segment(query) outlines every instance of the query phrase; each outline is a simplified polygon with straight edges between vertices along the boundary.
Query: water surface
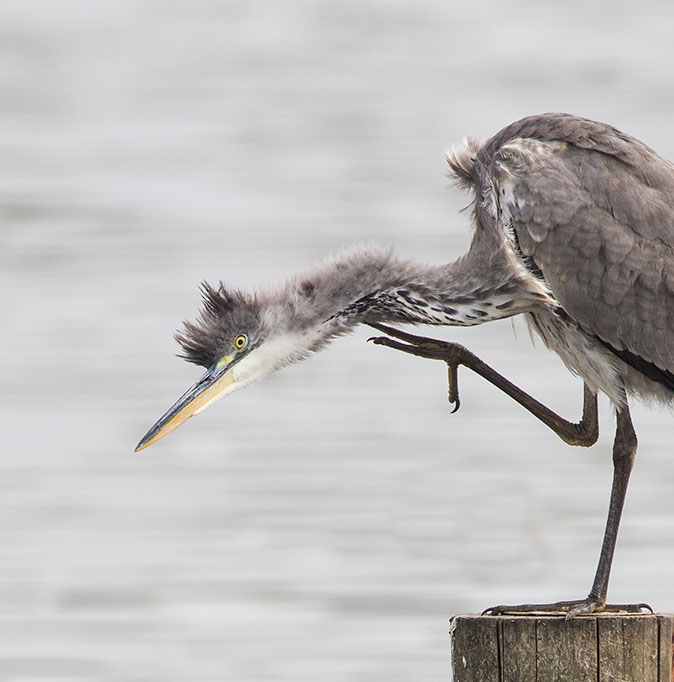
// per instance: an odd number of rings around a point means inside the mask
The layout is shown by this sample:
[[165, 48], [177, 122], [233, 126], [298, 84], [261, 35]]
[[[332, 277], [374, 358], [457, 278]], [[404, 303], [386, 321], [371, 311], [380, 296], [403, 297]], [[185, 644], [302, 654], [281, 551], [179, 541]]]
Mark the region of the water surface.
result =
[[[540, 111], [566, 110], [610, 121], [674, 158], [671, 4], [633, 3], [415, 2], [97, 2], [73, 2], [4, 2], [0, 12], [0, 257], [2, 454], [0, 460], [0, 678], [7, 681], [198, 682], [378, 681], [448, 679], [448, 617], [499, 602], [580, 597], [590, 587], [608, 499], [613, 418], [602, 403], [602, 439], [592, 450], [570, 449], [478, 378], [461, 373], [462, 409], [450, 416], [443, 366], [366, 345], [367, 329], [336, 343], [329, 351], [226, 400], [140, 455], [131, 452], [141, 435], [199, 373], [176, 358], [172, 330], [198, 307], [198, 281], [222, 279], [244, 287], [280, 279], [344, 245], [372, 240], [424, 261], [441, 262], [459, 256], [469, 242], [467, 198], [447, 186], [441, 152], [468, 133], [484, 138], [517, 117]], [[674, 608], [671, 414], [637, 407], [634, 414], [641, 447], [628, 499], [612, 580], [612, 599], [648, 601], [664, 612]], [[506, 321], [471, 330], [445, 330], [566, 416], [580, 415], [581, 387], [554, 356], [531, 344], [524, 324]]]

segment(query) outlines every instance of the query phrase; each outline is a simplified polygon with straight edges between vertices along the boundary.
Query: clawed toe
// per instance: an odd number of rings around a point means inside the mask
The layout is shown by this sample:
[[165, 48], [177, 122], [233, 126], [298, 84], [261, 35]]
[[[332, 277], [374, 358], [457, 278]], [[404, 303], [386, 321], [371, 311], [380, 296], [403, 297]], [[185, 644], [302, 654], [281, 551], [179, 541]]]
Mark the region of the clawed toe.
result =
[[565, 615], [566, 619], [572, 618], [579, 615], [605, 612], [618, 613], [641, 613], [644, 609], [653, 613], [653, 609], [647, 603], [623, 604], [606, 604], [598, 599], [589, 597], [582, 600], [575, 600], [563, 601], [541, 604], [497, 605], [484, 610], [482, 615], [504, 615], [513, 614], [536, 613]]
[[[369, 323], [372, 327], [393, 337], [371, 337], [367, 340], [377, 345], [382, 345], [414, 355], [432, 359], [444, 360], [448, 366], [448, 381], [449, 385], [448, 400], [453, 406], [452, 413], [456, 412], [461, 404], [458, 388], [458, 367], [469, 352], [462, 346], [458, 344], [414, 335], [388, 326], [376, 323]], [[403, 343], [394, 339], [401, 339]]]
[[422, 348], [428, 350], [436, 350], [441, 351], [447, 346], [449, 342], [416, 335], [385, 325], [377, 323], [369, 323], [370, 326], [388, 335], [406, 342], [418, 348]]

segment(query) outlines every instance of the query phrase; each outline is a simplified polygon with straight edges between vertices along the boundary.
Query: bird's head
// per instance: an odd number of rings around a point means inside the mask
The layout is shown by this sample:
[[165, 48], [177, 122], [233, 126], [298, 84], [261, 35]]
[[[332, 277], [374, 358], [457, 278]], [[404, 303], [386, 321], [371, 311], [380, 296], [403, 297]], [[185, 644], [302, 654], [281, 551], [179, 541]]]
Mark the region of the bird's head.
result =
[[[307, 357], [324, 346], [332, 339], [351, 330], [358, 323], [396, 319], [396, 299], [375, 294], [414, 280], [419, 276], [419, 268], [410, 262], [396, 260], [391, 250], [369, 245], [345, 250], [291, 277], [281, 285], [264, 288], [253, 294], [227, 289], [222, 283], [218, 288], [202, 284], [203, 308], [195, 321], [186, 323], [176, 337], [182, 348], [182, 358], [205, 368], [205, 372], [152, 427], [139, 443], [136, 451], [149, 446], [219, 399], [287, 365]], [[410, 321], [409, 304], [403, 304], [399, 311], [399, 320]]]
[[192, 416], [202, 411], [218, 400], [290, 363], [309, 355], [315, 334], [311, 329], [298, 330], [296, 324], [292, 334], [288, 330], [288, 310], [279, 310], [278, 306], [258, 295], [229, 290], [221, 284], [217, 289], [205, 283], [202, 285], [203, 307], [195, 322], [185, 322], [183, 329], [175, 335], [182, 348], [181, 357], [207, 369], [204, 373], [151, 428], [138, 444], [136, 451], [151, 445], [175, 429]]

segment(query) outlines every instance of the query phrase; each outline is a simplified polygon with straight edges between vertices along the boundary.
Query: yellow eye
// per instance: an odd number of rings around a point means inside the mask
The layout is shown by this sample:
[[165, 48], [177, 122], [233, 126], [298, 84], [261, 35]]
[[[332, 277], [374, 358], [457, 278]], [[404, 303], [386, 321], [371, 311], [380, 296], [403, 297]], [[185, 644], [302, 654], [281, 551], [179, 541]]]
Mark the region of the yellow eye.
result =
[[240, 351], [244, 349], [248, 343], [248, 339], [246, 335], [242, 334], [235, 338], [234, 342], [234, 346], [236, 350]]

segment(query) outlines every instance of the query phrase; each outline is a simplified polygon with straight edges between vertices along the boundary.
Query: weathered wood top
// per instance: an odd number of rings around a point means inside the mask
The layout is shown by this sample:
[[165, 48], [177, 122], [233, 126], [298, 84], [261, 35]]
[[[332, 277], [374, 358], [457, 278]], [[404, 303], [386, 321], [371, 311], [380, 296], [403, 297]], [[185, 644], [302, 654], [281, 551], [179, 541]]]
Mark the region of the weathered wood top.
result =
[[674, 682], [672, 670], [672, 647], [674, 614], [627, 614], [603, 613], [580, 616], [567, 620], [562, 616], [530, 614], [489, 616], [461, 615], [454, 617], [451, 622], [453, 681], [461, 682]]

